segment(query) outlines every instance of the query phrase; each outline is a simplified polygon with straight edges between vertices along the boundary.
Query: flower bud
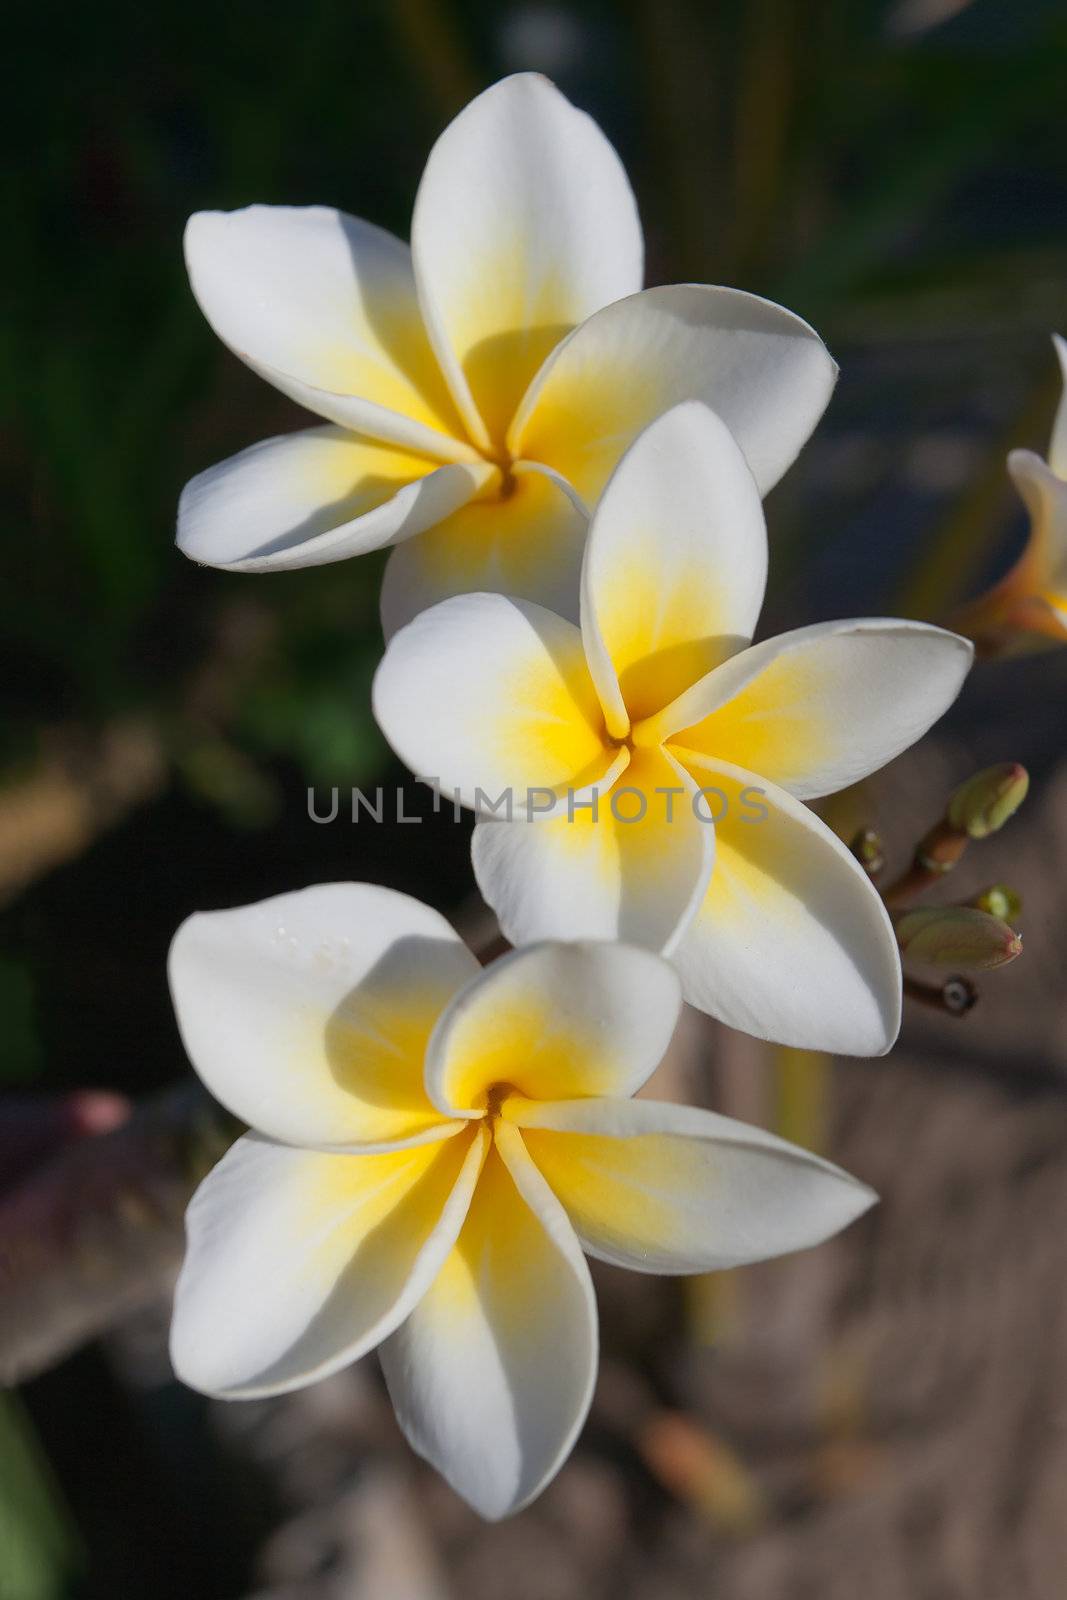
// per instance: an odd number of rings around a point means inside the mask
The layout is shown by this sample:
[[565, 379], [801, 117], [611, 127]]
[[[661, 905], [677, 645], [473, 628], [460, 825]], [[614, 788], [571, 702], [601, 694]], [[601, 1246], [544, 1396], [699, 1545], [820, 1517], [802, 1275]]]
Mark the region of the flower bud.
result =
[[850, 846], [852, 853], [870, 877], [875, 878], [885, 869], [885, 854], [882, 840], [878, 833], [870, 829], [863, 828], [855, 835]]
[[897, 939], [903, 956], [908, 960], [968, 970], [985, 970], [1005, 964], [1016, 958], [1022, 951], [1021, 937], [1006, 922], [976, 907], [951, 906], [908, 911], [899, 917], [896, 924]]
[[982, 838], [997, 832], [1019, 808], [1028, 791], [1029, 777], [1025, 768], [1017, 763], [1003, 763], [977, 773], [957, 789], [950, 799], [947, 814], [949, 825], [972, 838]]
[[1007, 885], [995, 884], [989, 886], [974, 897], [970, 904], [1004, 921], [1015, 922], [1022, 910], [1022, 897], [1017, 891]]

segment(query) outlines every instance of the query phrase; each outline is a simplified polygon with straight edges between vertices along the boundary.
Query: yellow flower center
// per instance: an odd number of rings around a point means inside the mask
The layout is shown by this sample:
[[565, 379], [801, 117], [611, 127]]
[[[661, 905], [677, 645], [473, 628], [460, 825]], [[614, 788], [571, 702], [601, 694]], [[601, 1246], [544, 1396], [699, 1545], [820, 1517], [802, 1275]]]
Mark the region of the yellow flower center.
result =
[[519, 1093], [514, 1085], [505, 1081], [499, 1081], [491, 1084], [486, 1095], [485, 1117], [491, 1122], [498, 1118], [501, 1114], [504, 1102], [510, 1097]]
[[511, 498], [515, 492], [517, 485], [512, 458], [506, 452], [494, 461], [501, 475], [497, 497], [498, 501], [505, 501]]
[[484, 447], [474, 442], [474, 447], [487, 463], [498, 470], [499, 480], [480, 496], [484, 501], [496, 502], [509, 500], [516, 490], [515, 460], [503, 440], [493, 440]]

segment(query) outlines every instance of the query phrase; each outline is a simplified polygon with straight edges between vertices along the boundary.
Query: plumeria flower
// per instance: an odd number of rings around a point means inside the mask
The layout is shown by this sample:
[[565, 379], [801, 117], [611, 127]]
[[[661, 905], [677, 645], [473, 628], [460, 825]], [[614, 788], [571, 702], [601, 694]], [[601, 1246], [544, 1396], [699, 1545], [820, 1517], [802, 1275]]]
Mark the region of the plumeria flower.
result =
[[888, 1050], [899, 1028], [900, 960], [887, 912], [864, 871], [838, 838], [801, 802], [857, 782], [914, 742], [955, 698], [972, 658], [968, 642], [927, 624], [881, 619], [818, 624], [750, 646], [764, 591], [768, 551], [759, 492], [743, 456], [721, 419], [692, 401], [658, 418], [628, 450], [605, 490], [591, 524], [581, 576], [581, 627], [529, 602], [486, 593], [452, 598], [430, 609], [394, 636], [374, 681], [374, 710], [387, 739], [415, 772], [481, 813], [472, 841], [476, 879], [508, 939], [615, 937], [670, 953], [692, 1004], [747, 1032], [804, 1047], [870, 1054]]
[[212, 566], [257, 572], [315, 565], [393, 544], [381, 603], [387, 632], [447, 595], [475, 590], [509, 592], [574, 614], [587, 513], [627, 443], [662, 410], [687, 397], [704, 398], [731, 426], [764, 493], [789, 466], [826, 406], [837, 369], [811, 327], [775, 304], [735, 290], [687, 284], [642, 291], [643, 241], [634, 198], [619, 159], [596, 125], [539, 75], [506, 78], [475, 99], [441, 135], [428, 160], [415, 202], [411, 248], [375, 226], [331, 209], [264, 207], [193, 215], [185, 238], [193, 292], [218, 336], [255, 371], [326, 423], [258, 444], [192, 480], [181, 497], [178, 542], [187, 555]]
[[1063, 374], [1064, 389], [1053, 426], [1047, 461], [1032, 451], [1019, 449], [1010, 452], [1007, 466], [1030, 515], [1030, 535], [1018, 560], [996, 585], [954, 615], [954, 624], [975, 641], [981, 654], [989, 657], [1019, 654], [1067, 642], [1067, 341], [1055, 334], [1053, 341]]
[[188, 1053], [211, 1091], [255, 1130], [239, 1140], [196, 1192], [188, 1212], [188, 1251], [177, 1289], [171, 1348], [177, 1374], [200, 1391], [230, 1399], [285, 1392], [337, 1371], [377, 1346], [398, 1419], [409, 1440], [484, 1517], [499, 1518], [533, 1499], [566, 1459], [588, 1411], [597, 1368], [597, 1312], [584, 1253], [654, 1274], [706, 1272], [818, 1244], [870, 1206], [873, 1192], [830, 1164], [760, 1130], [699, 1109], [630, 1099], [662, 1058], [680, 1010], [679, 979], [655, 954], [617, 944], [538, 944], [500, 959], [484, 971], [442, 917], [411, 898], [373, 885], [333, 884], [187, 920], [171, 950], [171, 989]]

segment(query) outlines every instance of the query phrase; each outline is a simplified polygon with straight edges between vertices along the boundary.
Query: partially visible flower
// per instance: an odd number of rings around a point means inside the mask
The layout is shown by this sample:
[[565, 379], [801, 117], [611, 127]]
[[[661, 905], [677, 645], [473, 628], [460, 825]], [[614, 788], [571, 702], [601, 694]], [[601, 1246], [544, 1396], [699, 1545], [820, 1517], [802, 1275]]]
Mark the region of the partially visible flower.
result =
[[409, 897], [373, 885], [333, 884], [189, 919], [171, 950], [171, 986], [184, 1040], [197, 1070], [217, 1098], [253, 1126], [202, 1184], [188, 1209], [188, 1251], [177, 1289], [171, 1349], [177, 1375], [205, 1393], [232, 1399], [284, 1392], [336, 1371], [377, 1346], [399, 1421], [410, 1441], [484, 1517], [502, 1517], [534, 1498], [564, 1462], [587, 1414], [597, 1367], [597, 1311], [584, 1254], [655, 1274], [705, 1272], [808, 1247], [834, 1234], [870, 1207], [875, 1195], [836, 1167], [763, 1131], [702, 1110], [630, 1098], [656, 1067], [670, 1039], [681, 1003], [677, 975], [654, 954], [615, 944], [538, 945], [507, 955], [484, 971], [442, 917]]
[[411, 248], [377, 227], [331, 209], [254, 206], [238, 212], [199, 212], [187, 225], [186, 256], [193, 291], [217, 335], [256, 372], [328, 423], [255, 445], [192, 480], [181, 497], [178, 543], [190, 558], [217, 567], [259, 572], [319, 564], [395, 544], [385, 577], [381, 607], [387, 633], [444, 596], [475, 590], [506, 591], [576, 615], [578, 574], [588, 512], [627, 443], [660, 412], [686, 397], [705, 399], [731, 426], [764, 493], [780, 478], [812, 431], [829, 398], [837, 369], [813, 329], [781, 307], [740, 291], [691, 284], [642, 290], [643, 241], [634, 198], [619, 159], [594, 122], [537, 74], [505, 79], [475, 99], [442, 134], [430, 154], [415, 203]]
[[952, 624], [974, 640], [980, 654], [989, 657], [1005, 657], [1043, 649], [1067, 642], [1067, 341], [1055, 334], [1053, 340], [1066, 385], [1054, 422], [1047, 461], [1032, 451], [1020, 449], [1010, 452], [1007, 466], [1030, 515], [1030, 533], [1022, 553], [1007, 574], [987, 592], [958, 610]]
[[[854, 855], [801, 801], [846, 787], [874, 771], [917, 739], [955, 698], [972, 659], [968, 642], [925, 624], [875, 618], [811, 626], [749, 646], [764, 594], [767, 549], [759, 492], [729, 429], [706, 407], [692, 402], [668, 412], [641, 435], [613, 475], [591, 523], [583, 569], [581, 628], [533, 604], [488, 594], [453, 598], [423, 614], [392, 640], [374, 683], [374, 707], [387, 739], [414, 771], [481, 812], [472, 851], [478, 884], [513, 944], [544, 937], [616, 937], [671, 953], [692, 1004], [747, 1032], [801, 1047], [870, 1054], [888, 1050], [900, 1026], [901, 970], [894, 934], [881, 899]], [[500, 794], [532, 795], [532, 820], [491, 820]]]

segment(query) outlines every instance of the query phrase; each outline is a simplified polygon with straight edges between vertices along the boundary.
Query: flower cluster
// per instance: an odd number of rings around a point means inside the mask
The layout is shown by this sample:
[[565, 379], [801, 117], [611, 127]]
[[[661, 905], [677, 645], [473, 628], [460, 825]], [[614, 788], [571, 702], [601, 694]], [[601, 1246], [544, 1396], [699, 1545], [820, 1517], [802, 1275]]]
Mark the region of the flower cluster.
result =
[[[900, 1024], [899, 939], [866, 870], [804, 802], [862, 779], [917, 739], [956, 697], [972, 658], [966, 639], [924, 624], [877, 618], [809, 627], [753, 645], [768, 569], [762, 497], [794, 459], [828, 402], [836, 369], [814, 330], [784, 309], [737, 290], [691, 285], [643, 289], [641, 227], [622, 165], [596, 125], [539, 76], [518, 75], [486, 91], [445, 131], [431, 153], [415, 202], [411, 248], [369, 224], [321, 207], [197, 214], [185, 240], [192, 288], [215, 331], [249, 366], [325, 421], [256, 446], [194, 479], [181, 498], [178, 543], [196, 561], [243, 571], [288, 570], [393, 545], [381, 596], [387, 649], [373, 689], [377, 720], [406, 763], [475, 809], [474, 874], [514, 950], [484, 970], [437, 913], [388, 889], [334, 884], [188, 920], [172, 946], [171, 988], [188, 1055], [211, 1090], [251, 1127], [195, 1195], [172, 1332], [175, 1370], [204, 1392], [230, 1397], [274, 1393], [312, 1381], [378, 1346], [398, 1417], [411, 1442], [486, 1517], [524, 1505], [558, 1469], [583, 1422], [596, 1372], [596, 1315], [584, 1253], [651, 1273], [703, 1272], [817, 1244], [867, 1209], [871, 1191], [821, 1159], [710, 1112], [631, 1098], [664, 1055], [683, 997], [728, 1024], [788, 1044], [865, 1054], [888, 1050]], [[541, 795], [527, 813], [499, 815], [503, 795]]]

